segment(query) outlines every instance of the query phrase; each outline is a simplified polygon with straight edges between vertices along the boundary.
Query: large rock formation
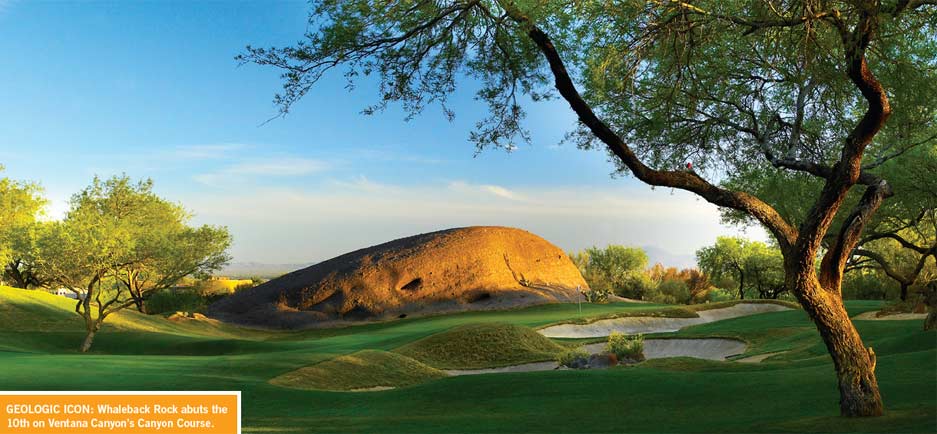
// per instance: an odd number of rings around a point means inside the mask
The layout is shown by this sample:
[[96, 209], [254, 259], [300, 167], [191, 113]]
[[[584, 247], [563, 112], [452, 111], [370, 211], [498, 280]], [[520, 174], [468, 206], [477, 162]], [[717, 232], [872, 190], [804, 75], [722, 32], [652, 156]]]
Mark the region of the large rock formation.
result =
[[577, 299], [577, 285], [587, 290], [587, 285], [576, 267], [562, 250], [530, 232], [506, 227], [466, 227], [413, 236], [352, 252], [288, 274], [251, 289], [237, 293], [212, 305], [208, 313], [217, 319], [249, 325], [283, 328], [298, 328], [332, 324], [336, 322], [395, 318], [455, 311], [505, 308]]

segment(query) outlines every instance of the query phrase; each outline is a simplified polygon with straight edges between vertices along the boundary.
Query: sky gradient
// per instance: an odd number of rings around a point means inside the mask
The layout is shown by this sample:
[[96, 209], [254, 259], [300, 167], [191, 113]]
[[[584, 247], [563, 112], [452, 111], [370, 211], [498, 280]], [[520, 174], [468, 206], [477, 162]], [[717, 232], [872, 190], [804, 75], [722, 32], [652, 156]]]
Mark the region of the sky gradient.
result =
[[[5, 176], [41, 182], [51, 203], [48, 216], [59, 219], [68, 208], [68, 197], [90, 183], [94, 174], [106, 177], [123, 173], [135, 178], [153, 178], [157, 194], [181, 203], [196, 215], [195, 222], [229, 226], [236, 240], [231, 252], [237, 262], [288, 263], [317, 262], [348, 251], [411, 234], [465, 225], [506, 225], [531, 230], [567, 250], [613, 243], [658, 248], [685, 259], [721, 234], [739, 234], [739, 229], [719, 224], [718, 209], [692, 195], [667, 189], [653, 190], [629, 177], [609, 177], [613, 168], [604, 153], [559, 144], [565, 132], [574, 127], [575, 118], [561, 100], [529, 105], [528, 125], [535, 140], [512, 153], [491, 149], [478, 154], [466, 138], [486, 107], [472, 100], [471, 89], [460, 90], [450, 101], [457, 118], [450, 123], [435, 106], [408, 123], [397, 107], [371, 117], [359, 113], [376, 98], [373, 83], [365, 82], [349, 93], [340, 74], [327, 77], [285, 117], [265, 122], [278, 113], [271, 99], [280, 86], [278, 71], [252, 65], [238, 66], [233, 58], [247, 46], [281, 46], [296, 42], [306, 29], [307, 4], [301, 1], [251, 2], [53, 2], [0, 0], [0, 49], [5, 55], [0, 71], [0, 159]], [[749, 230], [747, 236], [764, 239], [761, 230]]]

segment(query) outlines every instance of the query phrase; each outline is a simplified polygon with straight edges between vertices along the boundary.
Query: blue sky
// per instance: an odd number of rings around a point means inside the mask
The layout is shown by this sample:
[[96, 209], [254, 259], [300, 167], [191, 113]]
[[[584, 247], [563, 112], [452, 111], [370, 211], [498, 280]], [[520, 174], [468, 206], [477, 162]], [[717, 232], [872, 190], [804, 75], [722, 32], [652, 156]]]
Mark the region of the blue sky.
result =
[[0, 132], [0, 164], [6, 166], [5, 176], [41, 182], [51, 202], [49, 217], [60, 217], [67, 208], [68, 197], [88, 184], [93, 176], [126, 173], [134, 178], [152, 177], [160, 195], [179, 202], [196, 214], [196, 222], [230, 226], [235, 237], [234, 260], [273, 263], [315, 262], [360, 247], [419, 232], [476, 224], [497, 224], [526, 228], [569, 250], [611, 243], [656, 247], [685, 257], [720, 234], [735, 234], [739, 230], [719, 225], [717, 209], [686, 193], [650, 189], [630, 178], [610, 178], [612, 167], [603, 153], [556, 145], [575, 121], [562, 101], [532, 104], [528, 121], [535, 142], [512, 153], [489, 149], [476, 157], [467, 135], [484, 110], [467, 89], [452, 97], [457, 119], [450, 124], [436, 107], [408, 123], [396, 107], [376, 116], [362, 116], [360, 110], [374, 101], [373, 83], [364, 82], [349, 94], [339, 74], [327, 78], [285, 117], [263, 123], [277, 113], [271, 101], [280, 84], [277, 71], [251, 65], [239, 67], [233, 59], [245, 46], [282, 46], [297, 41], [306, 29], [307, 4], [301, 1], [251, 2], [55, 2], [0, 0]]

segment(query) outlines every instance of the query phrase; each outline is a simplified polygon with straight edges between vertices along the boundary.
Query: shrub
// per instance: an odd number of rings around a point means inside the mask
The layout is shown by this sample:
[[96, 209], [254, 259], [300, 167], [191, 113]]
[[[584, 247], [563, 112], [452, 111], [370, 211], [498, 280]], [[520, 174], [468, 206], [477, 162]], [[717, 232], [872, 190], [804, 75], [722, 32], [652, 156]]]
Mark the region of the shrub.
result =
[[877, 314], [877, 316], [884, 316], [905, 313], [911, 313], [920, 302], [920, 297], [909, 297], [909, 299], [904, 301], [896, 300], [883, 305]]
[[607, 303], [608, 299], [612, 292], [609, 288], [605, 287], [606, 288], [594, 288], [588, 291], [584, 291], [583, 294], [585, 300], [591, 303]]
[[843, 299], [855, 299], [876, 300], [893, 299], [897, 298], [900, 291], [897, 283], [891, 279], [884, 279], [872, 273], [853, 272], [845, 274], [842, 285]]
[[643, 345], [644, 339], [642, 335], [628, 336], [619, 332], [613, 332], [609, 335], [605, 350], [607, 352], [613, 354], [620, 360], [644, 360], [643, 349]]
[[567, 350], [562, 352], [557, 355], [556, 360], [559, 365], [574, 368], [580, 368], [584, 367], [588, 364], [589, 354], [585, 349], [581, 347]]
[[179, 290], [172, 290], [170, 289], [157, 292], [150, 296], [146, 302], [147, 312], [151, 314], [159, 314], [176, 312], [180, 311], [185, 312], [194, 312], [200, 310], [207, 304], [205, 297], [196, 290], [189, 289]]
[[592, 289], [612, 292], [627, 297], [640, 298], [642, 294], [640, 287], [636, 286], [634, 281], [643, 275], [648, 262], [647, 254], [641, 248], [632, 248], [615, 245], [610, 245], [603, 249], [593, 247], [577, 253], [573, 253], [569, 255], [573, 263], [577, 265], [584, 278]]
[[690, 302], [691, 296], [688, 285], [682, 280], [674, 278], [666, 278], [660, 282], [654, 290], [648, 293], [646, 299], [656, 303], [671, 304], [686, 304]]
[[709, 302], [717, 302], [730, 301], [735, 299], [736, 294], [732, 291], [720, 288], [714, 288], [707, 293], [706, 300]]

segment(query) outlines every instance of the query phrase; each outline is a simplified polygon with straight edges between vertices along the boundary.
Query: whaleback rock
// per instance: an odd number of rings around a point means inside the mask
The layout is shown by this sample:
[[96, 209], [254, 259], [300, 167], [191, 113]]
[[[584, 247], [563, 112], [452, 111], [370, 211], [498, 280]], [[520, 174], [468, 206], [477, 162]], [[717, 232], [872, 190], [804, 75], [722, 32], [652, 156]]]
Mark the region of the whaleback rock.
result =
[[563, 251], [542, 238], [524, 230], [504, 227], [467, 227], [446, 230], [403, 238], [349, 253], [288, 274], [253, 288], [239, 292], [210, 306], [209, 315], [225, 321], [248, 325], [289, 329], [332, 325], [343, 322], [390, 319], [469, 310], [499, 309], [554, 302], [576, 301], [578, 288], [589, 289], [577, 268]]

